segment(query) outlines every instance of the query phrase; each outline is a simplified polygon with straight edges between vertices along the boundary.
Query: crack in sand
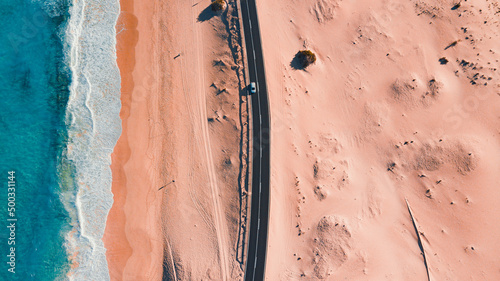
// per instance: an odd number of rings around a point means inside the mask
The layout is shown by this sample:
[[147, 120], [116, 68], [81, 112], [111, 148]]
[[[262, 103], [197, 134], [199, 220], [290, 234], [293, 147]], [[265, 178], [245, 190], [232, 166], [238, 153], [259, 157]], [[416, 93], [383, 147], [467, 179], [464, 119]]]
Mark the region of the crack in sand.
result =
[[406, 203], [414, 229], [416, 233], [417, 237], [418, 244], [422, 254], [425, 268], [427, 273], [428, 281], [431, 281], [430, 274], [425, 253], [421, 239], [420, 234], [411, 210], [409, 203], [407, 199], [405, 199]]

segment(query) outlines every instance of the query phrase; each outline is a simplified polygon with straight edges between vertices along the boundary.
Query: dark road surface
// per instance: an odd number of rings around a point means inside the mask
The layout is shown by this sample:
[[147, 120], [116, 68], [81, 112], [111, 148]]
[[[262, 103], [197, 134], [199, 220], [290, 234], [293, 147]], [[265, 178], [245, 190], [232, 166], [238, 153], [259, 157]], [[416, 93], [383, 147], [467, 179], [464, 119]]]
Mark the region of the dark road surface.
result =
[[257, 83], [257, 92], [251, 96], [252, 105], [253, 133], [252, 155], [253, 155], [251, 202], [250, 231], [245, 274], [245, 281], [264, 281], [268, 232], [270, 187], [270, 121], [268, 95], [265, 77], [264, 64], [258, 20], [255, 0], [241, 0], [241, 9], [245, 38], [247, 57], [248, 63], [249, 81]]

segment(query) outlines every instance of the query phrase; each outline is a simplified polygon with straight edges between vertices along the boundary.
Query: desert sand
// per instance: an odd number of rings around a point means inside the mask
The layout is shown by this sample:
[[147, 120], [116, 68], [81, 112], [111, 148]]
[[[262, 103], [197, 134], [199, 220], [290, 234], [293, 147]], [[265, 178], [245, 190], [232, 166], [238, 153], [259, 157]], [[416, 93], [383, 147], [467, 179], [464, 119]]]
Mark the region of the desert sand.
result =
[[[494, 1], [419, 1], [276, 0], [258, 2], [272, 122], [271, 145], [271, 208], [266, 280], [499, 280], [498, 253], [500, 249], [500, 188], [500, 132], [499, 29], [500, 5]], [[117, 55], [122, 78], [122, 134], [113, 154], [113, 185], [114, 203], [109, 215], [104, 239], [111, 280], [242, 280], [244, 267], [244, 227], [248, 178], [248, 103], [242, 90], [245, 84], [238, 20], [234, 1], [223, 14], [214, 14], [207, 8], [211, 1], [143, 1], [121, 0], [122, 12], [117, 26], [118, 38]], [[316, 53], [318, 61], [304, 70], [291, 67], [294, 56], [301, 49], [309, 49]]]
[[243, 255], [244, 217], [247, 203], [244, 190], [248, 176], [247, 141], [249, 119], [247, 97], [241, 94], [245, 83], [243, 70], [237, 12], [230, 4], [223, 13], [215, 14], [208, 7], [211, 1], [143, 1], [121, 0], [121, 13], [117, 27], [117, 57], [122, 79], [121, 101], [122, 134], [112, 156], [112, 162], [114, 203], [108, 217], [106, 232], [104, 238], [111, 280], [188, 280], [236, 280], [242, 277]]
[[[423, 253], [431, 280], [500, 280], [498, 257], [500, 249], [500, 188], [500, 136], [499, 33], [500, 5], [494, 1], [457, 1], [373, 1], [321, 0], [303, 1], [258, 1], [271, 110], [271, 161], [272, 165], [270, 229], [266, 280], [428, 280]], [[291, 62], [297, 50], [309, 49], [316, 53], [318, 61], [304, 70], [291, 68]], [[409, 204], [417, 230], [412, 223], [406, 200]]]

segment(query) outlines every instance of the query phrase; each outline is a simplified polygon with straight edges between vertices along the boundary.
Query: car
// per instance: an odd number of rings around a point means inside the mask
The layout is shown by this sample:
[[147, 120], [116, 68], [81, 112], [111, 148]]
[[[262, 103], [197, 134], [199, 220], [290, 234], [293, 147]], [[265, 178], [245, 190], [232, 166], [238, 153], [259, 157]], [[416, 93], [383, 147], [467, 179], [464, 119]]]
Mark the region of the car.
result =
[[256, 88], [256, 84], [255, 82], [251, 82], [249, 86], [250, 92], [252, 94], [256, 93], [257, 89]]

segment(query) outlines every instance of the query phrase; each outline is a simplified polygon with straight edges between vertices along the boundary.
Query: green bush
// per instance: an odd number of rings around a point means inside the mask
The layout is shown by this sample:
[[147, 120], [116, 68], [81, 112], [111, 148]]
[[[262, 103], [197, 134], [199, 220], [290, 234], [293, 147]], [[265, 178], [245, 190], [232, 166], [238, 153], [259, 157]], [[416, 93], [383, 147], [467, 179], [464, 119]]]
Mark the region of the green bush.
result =
[[308, 50], [302, 50], [298, 52], [296, 56], [300, 65], [305, 68], [306, 67], [316, 62], [316, 56], [312, 51]]
[[211, 7], [212, 11], [217, 12], [223, 10], [225, 6], [225, 1], [223, 0], [215, 0], [211, 3]]

